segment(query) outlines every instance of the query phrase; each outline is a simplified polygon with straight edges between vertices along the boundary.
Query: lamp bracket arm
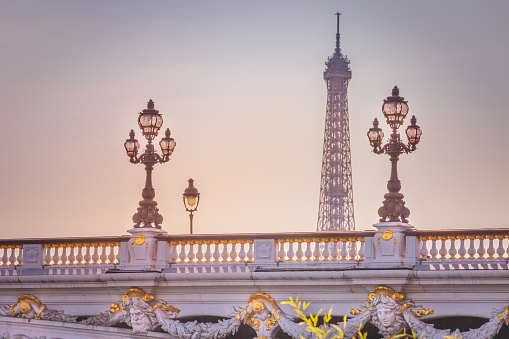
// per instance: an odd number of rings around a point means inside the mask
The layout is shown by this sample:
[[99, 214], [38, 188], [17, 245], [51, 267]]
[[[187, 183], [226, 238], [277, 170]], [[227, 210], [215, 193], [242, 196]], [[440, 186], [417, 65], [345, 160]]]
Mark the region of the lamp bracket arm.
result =
[[410, 153], [416, 150], [416, 146], [414, 145], [408, 144], [406, 145], [402, 143], [400, 145], [403, 151], [408, 154], [409, 153]]
[[140, 158], [136, 157], [138, 156], [136, 155], [132, 157], [130, 157], [130, 162], [134, 164], [136, 164], [140, 163]]
[[154, 154], [158, 162], [162, 164], [163, 163], [165, 163], [169, 161], [170, 160], [168, 155], [166, 155], [160, 156], [160, 155], [156, 153]]

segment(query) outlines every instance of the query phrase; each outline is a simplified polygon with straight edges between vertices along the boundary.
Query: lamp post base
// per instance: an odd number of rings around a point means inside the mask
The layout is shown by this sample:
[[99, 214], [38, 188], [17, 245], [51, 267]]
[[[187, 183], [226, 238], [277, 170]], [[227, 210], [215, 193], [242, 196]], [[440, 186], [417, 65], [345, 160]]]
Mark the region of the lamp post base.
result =
[[381, 267], [389, 266], [394, 267], [394, 266], [403, 265], [406, 258], [406, 249], [407, 245], [404, 231], [415, 228], [411, 225], [404, 222], [382, 222], [372, 226], [377, 229], [377, 233], [373, 239], [373, 243], [375, 250], [375, 258], [373, 261], [373, 265]]
[[121, 244], [126, 247], [123, 252], [127, 252], [127, 261], [121, 264], [119, 269], [138, 270], [142, 271], [154, 269], [157, 263], [157, 252], [158, 242], [155, 236], [168, 234], [164, 230], [153, 228], [133, 228], [133, 229], [126, 231], [131, 234], [131, 239], [126, 243]]

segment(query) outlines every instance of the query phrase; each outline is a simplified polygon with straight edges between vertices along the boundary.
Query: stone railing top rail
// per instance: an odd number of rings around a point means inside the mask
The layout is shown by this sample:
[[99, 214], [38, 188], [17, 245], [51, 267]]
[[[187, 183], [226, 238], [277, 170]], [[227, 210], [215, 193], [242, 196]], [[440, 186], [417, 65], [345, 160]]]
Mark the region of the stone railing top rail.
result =
[[[170, 234], [156, 236], [157, 240], [165, 241], [222, 240], [259, 239], [272, 239], [276, 240], [289, 239], [314, 238], [332, 238], [355, 237], [372, 237], [376, 235], [376, 230], [367, 230], [363, 231], [340, 231], [318, 232], [297, 232], [275, 233], [252, 233], [218, 234]], [[130, 235], [123, 235], [121, 236], [82, 237], [42, 238], [0, 239], [0, 245], [46, 244], [85, 243], [124, 242], [128, 242], [131, 237]], [[486, 228], [482, 229], [457, 229], [435, 230], [418, 230], [412, 229], [404, 231], [404, 235], [411, 236], [421, 237], [432, 236], [472, 236], [509, 235], [509, 228], [499, 229]]]
[[434, 230], [419, 230], [413, 229], [404, 231], [405, 235], [410, 236], [424, 237], [427, 236], [479, 236], [502, 235], [509, 235], [509, 228], [496, 229], [490, 228], [486, 228], [482, 229], [456, 229]]
[[35, 244], [68, 244], [99, 243], [122, 242], [128, 242], [131, 237], [128, 234], [123, 236], [115, 236], [93, 237], [76, 237], [54, 238], [35, 238], [13, 239], [4, 239], [0, 240], [0, 245], [12, 245]]
[[173, 235], [164, 235], [156, 237], [158, 240], [177, 241], [210, 240], [228, 240], [251, 239], [272, 239], [276, 240], [287, 239], [316, 238], [333, 238], [356, 237], [372, 237], [377, 233], [374, 231], [341, 231], [319, 232], [299, 232], [277, 233], [246, 233], [224, 234], [197, 234], [189, 235], [185, 234]]

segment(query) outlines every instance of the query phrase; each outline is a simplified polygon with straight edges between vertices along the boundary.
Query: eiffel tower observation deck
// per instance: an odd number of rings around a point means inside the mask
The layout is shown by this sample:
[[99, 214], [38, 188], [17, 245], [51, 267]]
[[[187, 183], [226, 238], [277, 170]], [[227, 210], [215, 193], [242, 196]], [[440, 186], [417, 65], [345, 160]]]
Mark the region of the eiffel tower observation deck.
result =
[[351, 71], [349, 67], [349, 60], [341, 52], [340, 45], [339, 22], [340, 13], [336, 13], [337, 20], [336, 46], [333, 56], [327, 60], [324, 78], [327, 88], [327, 102], [323, 150], [317, 231], [326, 231], [355, 230], [354, 216], [350, 143], [348, 100], [348, 84], [351, 77]]

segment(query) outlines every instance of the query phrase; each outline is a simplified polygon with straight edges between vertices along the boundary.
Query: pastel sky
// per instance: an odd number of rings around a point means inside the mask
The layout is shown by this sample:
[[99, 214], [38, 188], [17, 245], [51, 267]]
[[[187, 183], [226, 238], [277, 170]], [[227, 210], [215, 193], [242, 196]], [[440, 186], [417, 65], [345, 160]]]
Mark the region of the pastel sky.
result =
[[509, 2], [461, 0], [399, 1], [78, 1], [0, 1], [0, 138], [2, 150], [0, 202], [2, 238], [120, 235], [130, 230], [144, 183], [144, 167], [130, 164], [122, 146], [132, 127], [142, 141], [136, 115], [153, 98], [177, 144], [171, 161], [154, 169], [154, 184], [165, 231], [171, 234], [188, 233], [188, 216], [182, 204], [182, 194], [191, 176], [202, 197], [195, 219], [194, 233], [300, 232], [316, 230], [326, 98], [326, 89], [323, 79], [324, 61], [333, 53], [335, 37], [335, 12], [341, 11], [341, 50], [351, 59], [352, 79], [349, 86], [350, 127], [356, 230], [367, 230], [377, 221], [390, 170], [389, 157], [372, 154], [366, 135], [375, 117], [382, 120], [381, 103], [397, 84], [424, 132], [417, 152], [400, 157], [399, 172], [412, 226], [422, 229], [509, 227], [506, 214], [509, 206], [508, 96], [509, 62]]

